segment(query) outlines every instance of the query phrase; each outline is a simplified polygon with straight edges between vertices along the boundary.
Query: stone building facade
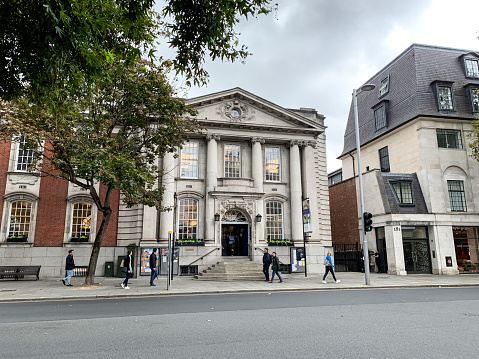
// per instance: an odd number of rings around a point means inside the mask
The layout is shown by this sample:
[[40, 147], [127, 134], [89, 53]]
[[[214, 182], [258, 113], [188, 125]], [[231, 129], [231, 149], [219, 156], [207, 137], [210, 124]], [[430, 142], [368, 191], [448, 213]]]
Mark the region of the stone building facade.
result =
[[[377, 89], [358, 94], [358, 104], [365, 211], [372, 213], [374, 230], [367, 234], [369, 249], [378, 248], [385, 259], [386, 269], [392, 274], [422, 273], [449, 274], [476, 272], [479, 268], [478, 236], [479, 216], [479, 164], [471, 155], [469, 134], [472, 130], [472, 123], [479, 111], [479, 54], [470, 51], [413, 44], [395, 59], [365, 83], [374, 83]], [[357, 168], [354, 121], [354, 115], [351, 109], [344, 139], [344, 148], [341, 155], [343, 179], [356, 178]], [[357, 225], [362, 226], [361, 215], [358, 210]], [[342, 225], [333, 221], [332, 226]]]
[[[260, 262], [264, 246], [276, 251], [285, 265], [298, 265], [295, 258], [291, 262], [290, 247], [281, 244], [288, 242], [295, 247], [303, 247], [302, 199], [309, 198], [312, 229], [307, 242], [307, 256], [308, 272], [319, 272], [326, 252], [331, 249], [331, 242], [327, 177], [324, 118], [313, 109], [303, 108], [296, 110], [283, 108], [239, 88], [187, 100], [198, 112], [197, 118], [203, 128], [202, 133], [194, 134], [176, 154], [169, 153], [157, 161], [164, 172], [160, 182], [165, 189], [162, 205], [172, 210], [160, 213], [154, 208], [142, 206], [126, 208], [117, 192], [114, 197], [115, 210], [101, 250], [97, 275], [103, 275], [105, 261], [116, 262], [129, 248], [134, 250], [138, 272], [143, 275], [142, 259], [152, 247], [167, 248], [170, 235], [178, 249], [178, 273], [185, 273], [191, 268], [202, 269], [226, 256], [236, 256]], [[66, 182], [40, 177], [21, 168], [21, 162], [28, 162], [28, 153], [22, 150], [20, 142], [0, 146], [3, 156], [0, 162], [0, 189], [4, 195], [0, 245], [0, 260], [6, 264], [42, 264], [42, 275], [58, 276], [62, 273], [63, 263], [68, 249], [74, 248], [77, 265], [87, 265], [97, 224], [100, 220], [92, 202], [81, 189]]]

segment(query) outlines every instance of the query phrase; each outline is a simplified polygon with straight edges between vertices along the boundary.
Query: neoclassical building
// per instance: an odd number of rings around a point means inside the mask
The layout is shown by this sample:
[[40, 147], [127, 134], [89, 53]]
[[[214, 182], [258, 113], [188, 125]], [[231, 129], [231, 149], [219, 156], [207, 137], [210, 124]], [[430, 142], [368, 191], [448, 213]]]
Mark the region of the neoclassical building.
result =
[[[129, 248], [135, 250], [138, 272], [145, 274], [144, 260], [152, 247], [167, 248], [169, 234], [178, 246], [177, 271], [184, 274], [199, 270], [228, 256], [242, 257], [246, 260], [260, 261], [265, 247], [277, 252], [285, 265], [298, 266], [297, 259], [291, 255], [291, 247], [303, 247], [303, 199], [309, 199], [312, 227], [307, 242], [307, 258], [308, 272], [320, 272], [326, 251], [331, 249], [328, 188], [327, 180], [324, 117], [311, 108], [285, 109], [239, 88], [187, 100], [198, 112], [197, 118], [203, 130], [190, 138], [176, 154], [170, 153], [157, 161], [164, 172], [160, 180], [165, 189], [162, 206], [172, 209], [162, 213], [151, 207], [137, 206], [128, 209], [121, 201], [121, 194], [116, 193], [114, 214], [100, 256], [97, 275], [102, 275], [104, 262], [115, 261]], [[92, 202], [81, 189], [65, 182], [39, 177], [14, 166], [28, 154], [22, 153], [21, 144], [0, 148], [11, 160], [1, 162], [0, 187], [4, 195], [0, 248], [1, 261], [19, 264], [42, 264], [42, 274], [59, 276], [67, 249], [74, 248], [77, 264], [86, 265], [96, 230], [97, 214]], [[13, 222], [24, 224], [17, 232], [27, 238], [25, 242], [11, 242]], [[288, 242], [291, 246], [281, 245], [277, 242]], [[28, 207], [28, 211], [22, 211], [21, 206]]]

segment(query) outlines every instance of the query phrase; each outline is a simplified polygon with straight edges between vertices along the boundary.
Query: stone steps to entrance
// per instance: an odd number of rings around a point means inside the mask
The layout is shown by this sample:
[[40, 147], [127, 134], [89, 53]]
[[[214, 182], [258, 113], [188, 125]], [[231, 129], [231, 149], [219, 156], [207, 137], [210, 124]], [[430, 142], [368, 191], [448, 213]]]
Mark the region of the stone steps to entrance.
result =
[[236, 257], [224, 257], [226, 258], [212, 265], [205, 270], [194, 277], [199, 280], [220, 281], [251, 280], [258, 281], [265, 280], [264, 275], [262, 272], [262, 264], [258, 262], [253, 262], [247, 257], [240, 258]]

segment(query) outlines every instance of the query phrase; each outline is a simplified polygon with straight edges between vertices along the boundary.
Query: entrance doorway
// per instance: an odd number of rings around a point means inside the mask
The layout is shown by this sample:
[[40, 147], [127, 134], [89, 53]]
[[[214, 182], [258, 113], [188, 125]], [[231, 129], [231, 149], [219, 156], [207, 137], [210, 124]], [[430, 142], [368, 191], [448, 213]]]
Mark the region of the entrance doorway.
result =
[[236, 224], [222, 224], [221, 229], [222, 237], [221, 235], [222, 247], [222, 256], [249, 256], [248, 239], [249, 238], [248, 231], [248, 223], [239, 224], [235, 223]]
[[403, 245], [405, 264], [405, 268], [408, 273], [418, 273], [431, 274], [431, 267], [429, 255], [428, 244], [428, 240], [403, 240]]

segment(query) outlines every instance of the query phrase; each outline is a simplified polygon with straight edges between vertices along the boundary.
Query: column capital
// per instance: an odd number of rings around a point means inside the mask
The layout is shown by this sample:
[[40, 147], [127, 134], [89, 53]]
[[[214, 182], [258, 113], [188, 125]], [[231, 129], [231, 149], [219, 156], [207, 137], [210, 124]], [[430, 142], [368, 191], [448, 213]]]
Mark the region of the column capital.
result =
[[293, 140], [286, 142], [286, 147], [289, 148], [293, 147], [294, 146], [301, 146], [303, 143], [303, 141], [299, 140]]
[[302, 145], [305, 147], [311, 146], [309, 147], [316, 148], [317, 146], [317, 142], [315, 141], [303, 141]]
[[215, 141], [219, 141], [221, 137], [220, 136], [219, 134], [207, 134], [205, 137], [206, 142], [210, 142], [209, 141], [214, 139]]
[[252, 137], [250, 140], [250, 144], [253, 145], [254, 143], [258, 143], [263, 144], [265, 143], [265, 139], [261, 137]]

